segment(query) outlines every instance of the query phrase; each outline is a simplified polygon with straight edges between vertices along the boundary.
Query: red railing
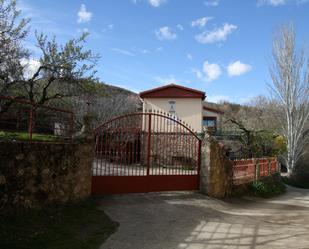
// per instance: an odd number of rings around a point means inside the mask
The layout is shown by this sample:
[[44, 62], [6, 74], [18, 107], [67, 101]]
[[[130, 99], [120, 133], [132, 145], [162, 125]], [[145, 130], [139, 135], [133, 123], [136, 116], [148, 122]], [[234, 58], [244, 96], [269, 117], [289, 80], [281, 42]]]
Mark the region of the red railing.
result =
[[74, 117], [73, 112], [64, 109], [43, 105], [38, 105], [25, 100], [6, 96], [0, 96], [0, 139], [28, 140], [29, 141], [41, 141], [52, 142], [62, 140], [72, 140], [73, 131]]
[[258, 158], [248, 159], [234, 160], [233, 163], [233, 184], [238, 185], [251, 182], [256, 181], [265, 177], [269, 176], [278, 172], [278, 163], [277, 158], [273, 157], [269, 158]]

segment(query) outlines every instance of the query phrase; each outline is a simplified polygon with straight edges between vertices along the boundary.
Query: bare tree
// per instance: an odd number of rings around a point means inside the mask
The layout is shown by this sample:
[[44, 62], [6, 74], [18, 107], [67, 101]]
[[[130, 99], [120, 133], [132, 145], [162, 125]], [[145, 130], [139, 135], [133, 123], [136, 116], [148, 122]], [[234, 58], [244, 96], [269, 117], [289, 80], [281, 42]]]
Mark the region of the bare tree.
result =
[[304, 49], [299, 50], [296, 46], [296, 32], [293, 24], [289, 24], [281, 27], [279, 31], [275, 36], [273, 40], [273, 62], [270, 67], [270, 72], [272, 80], [271, 90], [276, 100], [280, 103], [280, 107], [284, 115], [280, 121], [282, 125], [282, 131], [287, 141], [287, 154], [285, 158], [289, 175], [294, 172], [296, 164], [304, 152], [304, 147], [308, 141], [308, 136], [306, 133], [306, 127], [309, 117], [309, 63], [308, 59], [305, 55]]
[[133, 94], [117, 93], [112, 94], [114, 95], [106, 95], [104, 96], [96, 94], [85, 94], [79, 97], [73, 98], [73, 109], [75, 114], [77, 125], [80, 126], [82, 125], [83, 116], [88, 113], [92, 114], [94, 121], [93, 125], [96, 126], [101, 123], [103, 123], [113, 117], [124, 114], [129, 113], [135, 112], [141, 108], [141, 104], [139, 99], [137, 95]]

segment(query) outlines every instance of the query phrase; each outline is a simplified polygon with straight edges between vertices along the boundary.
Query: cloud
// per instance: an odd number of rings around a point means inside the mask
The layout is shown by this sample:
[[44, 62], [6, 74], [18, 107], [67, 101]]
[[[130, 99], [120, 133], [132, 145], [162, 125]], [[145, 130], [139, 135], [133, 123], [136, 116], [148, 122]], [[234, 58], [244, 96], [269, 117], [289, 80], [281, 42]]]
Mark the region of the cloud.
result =
[[259, 6], [263, 5], [267, 5], [274, 6], [274, 7], [281, 6], [287, 4], [298, 4], [296, 5], [304, 4], [309, 2], [309, 0], [257, 0], [257, 5]]
[[200, 28], [204, 27], [208, 22], [209, 21], [214, 18], [212, 17], [203, 17], [192, 21], [191, 24], [192, 27], [195, 27], [196, 26]]
[[220, 77], [221, 73], [221, 69], [219, 65], [214, 63], [212, 64], [207, 61], [205, 61], [203, 65], [203, 72], [204, 72], [206, 76], [206, 80], [208, 81], [212, 81]]
[[232, 24], [226, 23], [221, 27], [217, 28], [211, 31], [206, 31], [199, 34], [195, 36], [195, 39], [199, 42], [203, 44], [219, 42], [220, 41], [225, 41], [227, 38], [227, 36], [237, 29], [237, 26]]
[[146, 49], [142, 49], [139, 51], [143, 54], [149, 54], [150, 52], [150, 51]]
[[40, 63], [37, 59], [21, 59], [20, 63], [24, 68], [24, 75], [26, 79], [33, 77], [34, 73], [37, 71], [41, 64]]
[[252, 70], [252, 66], [247, 64], [245, 64], [239, 61], [239, 60], [234, 62], [233, 62], [228, 65], [227, 70], [229, 76], [231, 77], [235, 76], [239, 76], [248, 72], [251, 70]]
[[116, 48], [112, 48], [111, 50], [117, 53], [128, 56], [135, 56], [135, 54], [130, 51], [122, 49]]
[[193, 60], [193, 57], [191, 53], [189, 53], [188, 52], [187, 57], [189, 60]]
[[83, 4], [82, 3], [78, 12], [78, 18], [77, 22], [80, 23], [85, 23], [90, 21], [91, 20], [93, 15], [92, 12], [87, 11], [86, 6]]
[[208, 0], [204, 2], [206, 6], [215, 7], [219, 5], [219, 0]]
[[171, 30], [172, 29], [166, 26], [163, 27], [161, 27], [157, 30], [155, 32], [156, 37], [160, 40], [175, 40], [177, 38], [177, 34]]
[[154, 7], [158, 7], [164, 3], [165, 2], [167, 1], [165, 0], [148, 0], [149, 4]]
[[277, 6], [286, 4], [286, 0], [258, 0], [258, 5], [265, 5], [263, 4], [268, 5]]
[[203, 73], [198, 69], [194, 68], [192, 69], [191, 70], [191, 71], [198, 79], [203, 80], [204, 80], [203, 77]]
[[178, 79], [172, 74], [171, 74], [166, 77], [161, 77], [159, 76], [155, 77], [155, 81], [161, 85], [169, 84], [173, 83], [177, 83], [181, 84], [186, 83], [190, 83], [190, 81], [188, 80], [184, 80]]
[[159, 6], [166, 2], [166, 0], [133, 0], [131, 1], [135, 4], [139, 4], [137, 3], [142, 2], [144, 1], [151, 5], [153, 7], [161, 7]]
[[219, 78], [221, 75], [222, 74], [220, 65], [215, 63], [209, 63], [208, 61], [204, 61], [202, 70], [201, 70], [195, 68], [191, 69], [192, 73], [194, 73], [197, 78], [203, 81], [210, 82]]
[[104, 27], [101, 31], [103, 32], [110, 31], [114, 29], [114, 24], [108, 24], [105, 29]]
[[184, 28], [181, 24], [177, 24], [176, 26], [179, 30], [183, 31], [181, 30], [184, 30]]

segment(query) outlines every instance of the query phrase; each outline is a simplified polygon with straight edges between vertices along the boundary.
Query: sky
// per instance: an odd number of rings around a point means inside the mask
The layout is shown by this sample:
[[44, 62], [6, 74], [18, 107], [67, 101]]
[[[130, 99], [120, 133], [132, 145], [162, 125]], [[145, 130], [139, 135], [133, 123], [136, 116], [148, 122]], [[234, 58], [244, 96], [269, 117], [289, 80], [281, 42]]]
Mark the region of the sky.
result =
[[35, 46], [34, 31], [43, 32], [51, 37], [55, 35], [57, 40], [61, 43], [78, 36], [84, 31], [90, 33], [85, 46], [101, 56], [97, 66], [97, 76], [103, 82], [125, 88], [134, 92], [138, 92], [171, 83], [175, 83], [200, 90], [205, 91], [208, 101], [217, 102], [224, 100], [239, 103], [246, 103], [252, 98], [259, 95], [268, 95], [268, 85], [271, 81], [268, 68], [271, 61], [271, 49], [274, 32], [283, 24], [292, 22], [296, 25], [297, 39], [299, 45], [309, 42], [308, 26], [309, 22], [309, 0], [90, 0], [86, 1], [72, 0], [18, 0], [18, 7], [22, 12], [23, 17], [31, 18], [30, 33], [25, 42], [25, 46], [32, 52], [32, 60], [34, 64], [40, 53]]

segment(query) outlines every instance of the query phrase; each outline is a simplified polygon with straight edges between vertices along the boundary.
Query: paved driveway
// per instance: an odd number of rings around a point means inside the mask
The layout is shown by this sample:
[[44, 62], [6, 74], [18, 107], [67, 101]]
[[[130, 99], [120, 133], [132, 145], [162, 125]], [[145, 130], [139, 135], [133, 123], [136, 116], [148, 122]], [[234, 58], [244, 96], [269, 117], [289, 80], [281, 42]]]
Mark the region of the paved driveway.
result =
[[254, 198], [246, 199], [231, 199], [224, 201], [213, 199], [198, 193], [186, 192], [135, 194], [104, 197], [102, 201], [102, 207], [111, 218], [120, 223], [118, 231], [114, 234], [102, 245], [101, 249], [167, 249], [171, 248], [188, 249], [238, 248], [242, 249], [265, 248], [269, 249], [282, 248], [309, 248], [309, 191], [289, 188], [287, 193], [279, 197], [266, 200]]

